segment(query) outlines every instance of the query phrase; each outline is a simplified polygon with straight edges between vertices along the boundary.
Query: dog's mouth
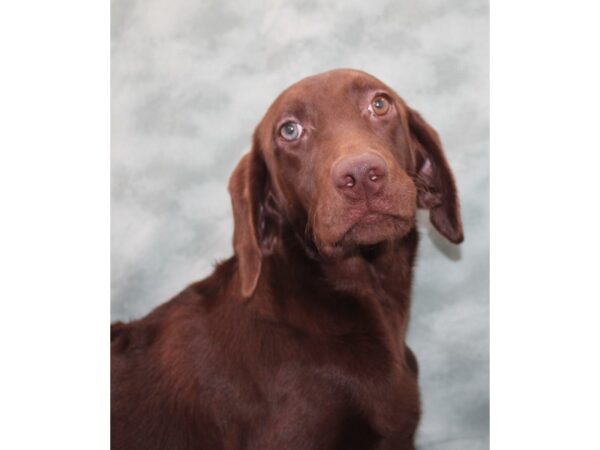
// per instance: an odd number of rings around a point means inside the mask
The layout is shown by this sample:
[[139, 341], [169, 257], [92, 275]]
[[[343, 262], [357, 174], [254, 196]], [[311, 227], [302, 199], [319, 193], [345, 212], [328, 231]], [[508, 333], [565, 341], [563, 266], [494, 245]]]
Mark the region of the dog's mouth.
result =
[[369, 212], [353, 224], [335, 245], [353, 244], [358, 246], [373, 245], [400, 237], [409, 231], [411, 224], [407, 218], [388, 214], [384, 214]]
[[319, 246], [322, 253], [326, 256], [330, 257], [341, 256], [357, 250], [359, 251], [366, 250], [379, 247], [382, 243], [401, 238], [409, 232], [413, 225], [414, 220], [412, 218], [391, 214], [368, 211], [357, 220], [349, 226], [333, 244], [327, 244]]

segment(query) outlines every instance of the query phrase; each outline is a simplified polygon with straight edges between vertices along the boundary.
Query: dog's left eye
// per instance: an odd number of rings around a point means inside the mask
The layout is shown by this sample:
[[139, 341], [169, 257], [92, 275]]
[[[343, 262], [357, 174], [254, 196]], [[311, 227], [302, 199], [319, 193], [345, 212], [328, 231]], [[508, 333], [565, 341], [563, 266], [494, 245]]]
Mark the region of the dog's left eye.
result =
[[303, 129], [301, 125], [295, 122], [289, 122], [284, 123], [280, 129], [280, 134], [285, 140], [292, 141], [297, 140], [301, 135]]
[[372, 100], [371, 105], [371, 111], [378, 115], [383, 115], [387, 113], [390, 107], [390, 104], [388, 100], [383, 96], [379, 95]]

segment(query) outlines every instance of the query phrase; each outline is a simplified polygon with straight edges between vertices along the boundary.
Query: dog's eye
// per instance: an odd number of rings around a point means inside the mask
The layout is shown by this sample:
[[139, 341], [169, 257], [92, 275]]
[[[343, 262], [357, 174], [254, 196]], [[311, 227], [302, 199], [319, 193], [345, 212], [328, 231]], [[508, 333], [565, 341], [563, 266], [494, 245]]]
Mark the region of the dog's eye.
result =
[[290, 122], [284, 123], [280, 129], [280, 134], [284, 139], [288, 141], [292, 141], [296, 140], [301, 136], [303, 129], [301, 125], [295, 122]]
[[379, 115], [383, 115], [387, 113], [390, 107], [390, 103], [389, 102], [385, 97], [381, 96], [377, 96], [372, 100], [371, 104], [372, 110], [375, 114]]

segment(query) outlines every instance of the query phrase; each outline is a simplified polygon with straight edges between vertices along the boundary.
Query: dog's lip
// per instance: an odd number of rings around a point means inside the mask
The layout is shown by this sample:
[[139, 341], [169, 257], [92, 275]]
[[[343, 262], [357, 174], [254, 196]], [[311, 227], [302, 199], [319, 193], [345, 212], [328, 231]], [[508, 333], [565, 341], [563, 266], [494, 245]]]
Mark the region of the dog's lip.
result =
[[408, 218], [402, 215], [398, 214], [383, 212], [373, 211], [369, 210], [359, 217], [359, 219], [354, 222], [348, 230], [348, 231], [354, 227], [358, 225], [375, 225], [385, 219], [391, 219], [396, 221], [405, 222], [409, 220]]
[[399, 219], [400, 217], [395, 215], [370, 211], [368, 211], [360, 217], [352, 226], [359, 224], [367, 225], [371, 224], [375, 224], [383, 218]]
[[[414, 217], [409, 213], [404, 213], [396, 211], [391, 212], [366, 208], [343, 230], [335, 239], [329, 240], [321, 240], [317, 238], [314, 242], [317, 252], [326, 259], [334, 260], [343, 255], [352, 248], [357, 248], [362, 244], [350, 238], [354, 231], [360, 227], [376, 227], [383, 222], [394, 222], [398, 224], [398, 230], [402, 230], [407, 231], [414, 224]], [[389, 236], [382, 236], [376, 243], [375, 241], [366, 243], [366, 245], [376, 245], [395, 238], [391, 233]]]
[[353, 230], [359, 226], [374, 226], [381, 222], [382, 220], [389, 219], [399, 222], [409, 223], [410, 219], [402, 215], [382, 212], [372, 211], [369, 210], [359, 217], [340, 237], [333, 245], [333, 247], [338, 247], [342, 246], [346, 238]]

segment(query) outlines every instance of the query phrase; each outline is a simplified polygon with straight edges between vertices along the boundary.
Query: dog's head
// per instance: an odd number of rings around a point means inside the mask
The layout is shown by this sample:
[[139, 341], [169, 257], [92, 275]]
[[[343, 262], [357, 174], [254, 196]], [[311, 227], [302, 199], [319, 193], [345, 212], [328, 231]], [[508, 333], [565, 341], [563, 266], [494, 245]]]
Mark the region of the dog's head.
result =
[[431, 222], [439, 232], [452, 242], [459, 243], [464, 239], [456, 188], [437, 133], [417, 112], [408, 107], [394, 91], [377, 79], [363, 72], [352, 70], [335, 70], [304, 79], [285, 90], [273, 103], [255, 131], [252, 150], [241, 159], [230, 180], [235, 225], [234, 246], [239, 259], [243, 294], [249, 296], [255, 288], [261, 269], [262, 256], [273, 249], [278, 239], [277, 230], [286, 224], [297, 230], [326, 258], [341, 258], [355, 248], [400, 239], [413, 228], [417, 207], [429, 209]]

